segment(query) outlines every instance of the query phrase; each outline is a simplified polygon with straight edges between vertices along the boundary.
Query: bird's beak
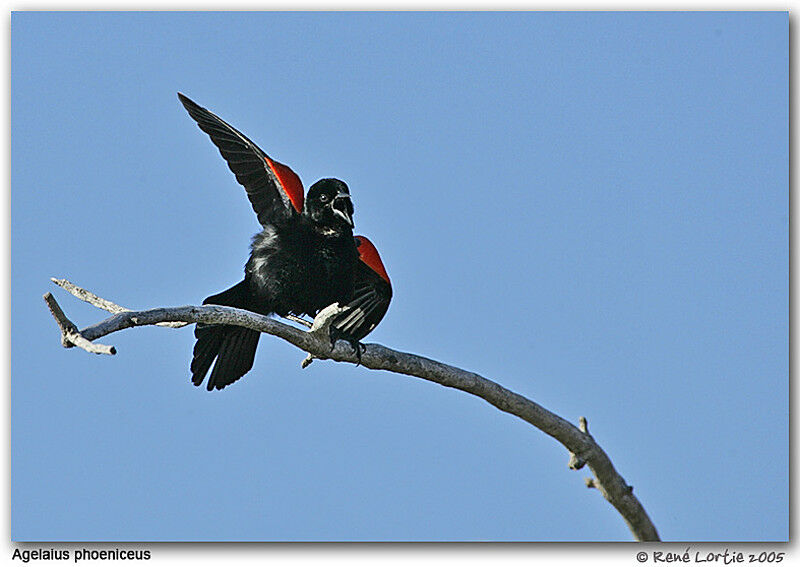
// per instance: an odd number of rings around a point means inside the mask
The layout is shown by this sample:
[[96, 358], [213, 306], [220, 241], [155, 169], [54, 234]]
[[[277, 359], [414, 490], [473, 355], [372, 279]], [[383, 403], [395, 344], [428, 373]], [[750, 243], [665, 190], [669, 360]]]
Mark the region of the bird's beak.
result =
[[350, 196], [348, 193], [340, 192], [334, 198], [332, 202], [332, 209], [335, 214], [339, 216], [352, 228], [354, 225], [351, 214], [349, 210], [352, 206], [350, 203]]

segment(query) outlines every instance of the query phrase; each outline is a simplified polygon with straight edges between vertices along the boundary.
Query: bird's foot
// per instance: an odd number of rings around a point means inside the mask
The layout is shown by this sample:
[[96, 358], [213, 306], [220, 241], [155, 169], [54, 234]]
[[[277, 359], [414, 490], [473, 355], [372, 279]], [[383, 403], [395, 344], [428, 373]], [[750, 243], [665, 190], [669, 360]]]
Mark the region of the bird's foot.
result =
[[362, 361], [362, 353], [366, 351], [366, 346], [362, 343], [357, 340], [353, 339], [348, 341], [353, 349], [357, 359], [356, 367], [357, 366], [361, 365]]
[[357, 360], [356, 366], [361, 365], [362, 354], [366, 351], [366, 346], [357, 340], [332, 328], [330, 336], [330, 343], [331, 351], [335, 348], [335, 344], [339, 339], [346, 341], [352, 348]]

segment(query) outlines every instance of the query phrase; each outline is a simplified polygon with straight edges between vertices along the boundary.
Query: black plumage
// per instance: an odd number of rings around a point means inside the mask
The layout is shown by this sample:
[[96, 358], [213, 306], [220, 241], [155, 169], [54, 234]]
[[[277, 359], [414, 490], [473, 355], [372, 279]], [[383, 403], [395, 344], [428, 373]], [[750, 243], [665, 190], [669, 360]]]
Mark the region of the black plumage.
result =
[[333, 321], [334, 328], [341, 332], [344, 337], [356, 340], [360, 340], [372, 331], [382, 319], [388, 309], [392, 296], [391, 284], [375, 247], [365, 236], [356, 236], [355, 238], [359, 253], [360, 262], [355, 266], [353, 299], [347, 304], [347, 310], [336, 317]]
[[[314, 315], [322, 308], [335, 302], [347, 303], [353, 298], [355, 269], [359, 259], [352, 231], [353, 208], [347, 184], [335, 179], [324, 179], [313, 184], [304, 200], [299, 178], [287, 167], [271, 159], [244, 135], [215, 115], [184, 96], [178, 96], [190, 115], [218, 148], [239, 182], [243, 186], [263, 228], [253, 239], [243, 281], [225, 291], [207, 298], [203, 303], [232, 306], [263, 314], [294, 315]], [[220, 389], [237, 380], [251, 369], [260, 333], [245, 328], [222, 325], [196, 325], [196, 340], [191, 367], [193, 384], [200, 385], [213, 364], [206, 388]]]

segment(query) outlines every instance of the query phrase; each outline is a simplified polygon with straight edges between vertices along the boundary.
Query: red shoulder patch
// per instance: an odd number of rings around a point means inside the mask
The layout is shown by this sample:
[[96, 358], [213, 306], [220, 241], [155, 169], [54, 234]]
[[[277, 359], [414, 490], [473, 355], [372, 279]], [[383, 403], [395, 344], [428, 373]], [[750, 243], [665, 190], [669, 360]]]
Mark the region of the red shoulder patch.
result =
[[294, 172], [287, 166], [265, 156], [266, 162], [279, 181], [284, 191], [295, 209], [298, 213], [302, 212], [304, 200], [304, 190], [302, 182], [295, 172]]
[[375, 247], [366, 237], [358, 235], [354, 237], [356, 241], [360, 259], [363, 262], [375, 272], [384, 280], [391, 285], [389, 277], [381, 260], [379, 253]]

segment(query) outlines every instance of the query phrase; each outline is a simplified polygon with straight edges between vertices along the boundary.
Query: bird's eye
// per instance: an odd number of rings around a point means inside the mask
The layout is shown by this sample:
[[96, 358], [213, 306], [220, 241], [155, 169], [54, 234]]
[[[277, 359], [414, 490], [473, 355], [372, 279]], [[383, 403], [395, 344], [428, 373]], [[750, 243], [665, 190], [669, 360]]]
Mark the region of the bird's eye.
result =
[[328, 195], [323, 193], [323, 194], [320, 195], [320, 200], [324, 203], [328, 201], [329, 200], [329, 196]]

